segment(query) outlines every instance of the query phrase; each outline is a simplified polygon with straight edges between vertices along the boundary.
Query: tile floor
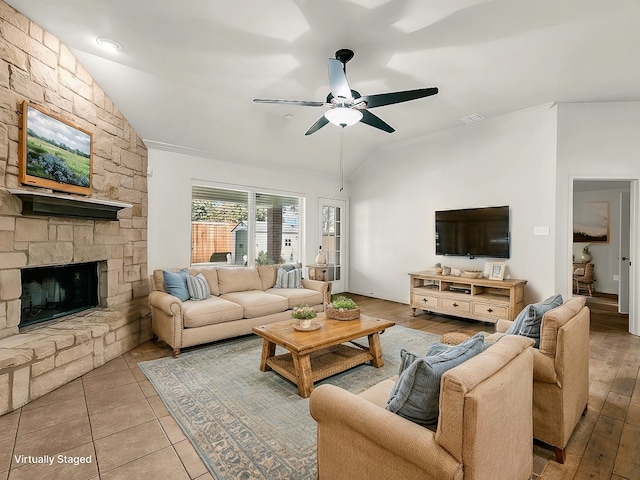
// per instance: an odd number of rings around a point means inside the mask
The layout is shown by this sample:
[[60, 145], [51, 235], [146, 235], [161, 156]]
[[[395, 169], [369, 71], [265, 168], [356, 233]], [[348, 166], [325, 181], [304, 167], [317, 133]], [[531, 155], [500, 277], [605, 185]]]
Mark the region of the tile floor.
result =
[[[148, 478], [178, 480], [213, 480], [205, 465], [169, 413], [148, 380], [137, 367], [137, 362], [170, 355], [171, 351], [167, 348], [161, 349], [150, 341], [124, 355], [13, 412], [0, 417], [0, 480], [95, 479], [111, 480]], [[52, 465], [34, 463], [28, 459], [20, 459], [20, 455], [52, 459]]]

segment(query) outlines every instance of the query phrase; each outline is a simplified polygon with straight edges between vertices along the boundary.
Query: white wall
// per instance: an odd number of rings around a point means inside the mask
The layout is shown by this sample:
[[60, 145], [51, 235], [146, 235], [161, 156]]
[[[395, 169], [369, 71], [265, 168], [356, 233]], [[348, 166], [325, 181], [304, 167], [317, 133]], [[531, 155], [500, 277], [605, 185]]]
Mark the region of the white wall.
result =
[[[618, 294], [618, 281], [613, 279], [613, 275], [618, 275], [618, 258], [620, 235], [620, 195], [623, 191], [629, 193], [629, 189], [620, 189], [614, 189], [574, 192], [573, 199], [574, 204], [586, 202], [609, 202], [610, 233], [608, 243], [591, 243], [589, 249], [592, 259], [596, 280], [595, 288], [597, 292]], [[572, 252], [576, 261], [580, 261], [582, 250], [586, 243], [573, 243]]]
[[149, 272], [159, 268], [183, 268], [190, 265], [191, 231], [191, 186], [195, 183], [202, 184], [239, 185], [298, 194], [305, 197], [305, 216], [303, 232], [306, 240], [306, 249], [303, 253], [303, 264], [313, 262], [320, 236], [319, 230], [318, 197], [345, 198], [349, 187], [340, 195], [339, 188], [339, 179], [293, 169], [288, 171], [268, 166], [255, 166], [155, 149], [149, 149], [149, 170], [151, 174], [148, 179], [149, 202], [148, 233], [148, 264]]
[[[511, 258], [506, 261], [508, 276], [527, 280], [526, 301], [536, 301], [556, 293], [554, 277], [555, 200], [556, 108], [545, 105], [429, 135], [413, 141], [378, 150], [350, 180], [351, 196], [351, 254], [349, 291], [405, 303], [409, 302], [409, 272], [423, 270], [438, 262], [455, 267], [482, 269], [486, 260], [435, 256], [434, 211], [441, 209], [509, 205], [511, 214]], [[550, 236], [533, 236], [533, 226], [550, 226]]]
[[[571, 205], [573, 181], [584, 179], [631, 180], [631, 232], [638, 231], [638, 179], [640, 179], [640, 102], [619, 102], [615, 103], [583, 103], [558, 105], [557, 203], [558, 233], [556, 240], [556, 252], [557, 258], [556, 283], [566, 282], [566, 291], [570, 288], [570, 276], [572, 248], [572, 212]], [[632, 263], [630, 282], [630, 304], [634, 309], [630, 314], [630, 332], [640, 336], [640, 299], [638, 293], [638, 255], [640, 251], [640, 235], [636, 235], [631, 245], [630, 256]]]

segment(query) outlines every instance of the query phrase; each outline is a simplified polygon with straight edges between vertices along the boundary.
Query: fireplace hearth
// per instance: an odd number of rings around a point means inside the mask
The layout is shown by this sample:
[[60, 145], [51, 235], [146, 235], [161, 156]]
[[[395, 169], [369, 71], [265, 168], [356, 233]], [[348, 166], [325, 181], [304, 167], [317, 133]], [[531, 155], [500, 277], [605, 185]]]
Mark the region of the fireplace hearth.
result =
[[98, 306], [98, 262], [83, 263], [27, 268], [21, 270], [22, 281], [21, 310], [20, 327], [31, 325], [51, 320]]

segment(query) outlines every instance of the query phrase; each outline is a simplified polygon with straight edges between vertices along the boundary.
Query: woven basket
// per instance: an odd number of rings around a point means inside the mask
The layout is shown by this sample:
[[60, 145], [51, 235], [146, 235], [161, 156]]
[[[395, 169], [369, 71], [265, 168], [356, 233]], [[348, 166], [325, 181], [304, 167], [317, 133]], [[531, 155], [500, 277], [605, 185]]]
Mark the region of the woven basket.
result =
[[327, 318], [344, 321], [358, 319], [360, 316], [360, 308], [353, 309], [349, 310], [343, 310], [335, 309], [328, 307], [325, 314]]

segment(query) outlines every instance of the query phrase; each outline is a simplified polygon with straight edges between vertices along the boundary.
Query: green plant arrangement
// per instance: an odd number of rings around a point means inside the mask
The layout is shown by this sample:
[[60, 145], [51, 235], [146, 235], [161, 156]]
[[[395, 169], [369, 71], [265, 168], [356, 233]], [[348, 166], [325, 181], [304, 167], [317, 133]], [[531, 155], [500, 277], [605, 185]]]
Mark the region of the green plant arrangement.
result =
[[336, 296], [327, 307], [326, 312], [327, 318], [338, 320], [354, 320], [360, 318], [360, 310], [356, 303], [350, 298], [343, 296]]
[[331, 303], [331, 307], [335, 309], [353, 310], [358, 308], [357, 304], [350, 298], [343, 296], [335, 297]]
[[294, 318], [301, 320], [309, 320], [314, 318], [317, 316], [317, 312], [313, 308], [306, 304], [302, 304], [293, 308], [291, 315]]

